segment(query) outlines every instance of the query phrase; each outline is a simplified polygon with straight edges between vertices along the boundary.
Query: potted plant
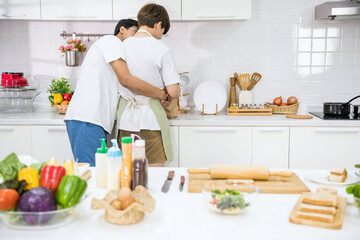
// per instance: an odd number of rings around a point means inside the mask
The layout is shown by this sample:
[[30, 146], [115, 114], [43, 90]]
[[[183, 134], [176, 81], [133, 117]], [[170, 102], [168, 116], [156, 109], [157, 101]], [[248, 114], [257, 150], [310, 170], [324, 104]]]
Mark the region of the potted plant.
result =
[[61, 113], [66, 113], [67, 108], [71, 100], [73, 93], [73, 92], [70, 88], [70, 84], [69, 84], [67, 79], [62, 77], [60, 80], [57, 80], [53, 79], [51, 84], [47, 90], [50, 94], [49, 99], [51, 106]]
[[77, 38], [73, 39], [70, 39], [66, 41], [67, 45], [63, 46], [63, 45], [59, 47], [59, 50], [60, 52], [65, 54], [65, 62], [66, 66], [78, 66], [79, 64], [79, 52], [83, 52], [86, 51], [86, 47], [85, 46], [80, 39], [75, 39]]

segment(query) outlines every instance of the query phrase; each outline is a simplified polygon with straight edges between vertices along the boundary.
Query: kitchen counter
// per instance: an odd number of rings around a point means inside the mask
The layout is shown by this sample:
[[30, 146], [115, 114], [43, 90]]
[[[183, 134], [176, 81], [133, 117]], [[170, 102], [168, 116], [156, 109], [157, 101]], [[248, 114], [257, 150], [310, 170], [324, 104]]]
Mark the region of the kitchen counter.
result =
[[[258, 194], [256, 202], [249, 211], [241, 215], [227, 216], [214, 213], [207, 209], [202, 194], [187, 193], [187, 182], [188, 176], [185, 168], [149, 168], [149, 191], [156, 200], [156, 207], [153, 213], [147, 214], [142, 222], [132, 225], [113, 225], [104, 220], [104, 210], [90, 210], [92, 197], [101, 198], [106, 194], [106, 189], [99, 189], [95, 187], [95, 172], [92, 168], [93, 175], [89, 180], [89, 191], [91, 195], [86, 199], [84, 211], [75, 221], [61, 228], [37, 231], [14, 230], [6, 227], [2, 222], [0, 226], [0, 233], [1, 239], [50, 239], [76, 239], [187, 239], [280, 239], [319, 239], [336, 240], [343, 239], [352, 240], [359, 239], [360, 231], [360, 215], [357, 210], [351, 195], [346, 194], [345, 187], [336, 187], [340, 196], [348, 197], [348, 205], [342, 230], [336, 230], [293, 224], [289, 222], [289, 215], [299, 198], [299, 194]], [[306, 178], [307, 175], [316, 173], [316, 170], [293, 170], [313, 192], [321, 186], [312, 182]], [[175, 170], [175, 176], [169, 192], [165, 195], [160, 190], [169, 170]], [[181, 175], [186, 175], [186, 180], [183, 192], [179, 192], [178, 188]], [[350, 170], [348, 174], [355, 174]]]
[[[259, 116], [229, 116], [223, 112], [218, 115], [201, 115], [199, 111], [186, 114], [181, 114], [176, 118], [169, 121], [171, 126], [250, 126], [289, 126], [328, 127], [360, 127], [360, 120], [325, 120], [315, 117], [312, 119], [289, 119], [285, 117], [285, 115]], [[0, 114], [0, 125], [65, 125], [63, 119], [65, 114], [59, 114], [55, 109], [42, 108], [30, 113], [4, 114]]]

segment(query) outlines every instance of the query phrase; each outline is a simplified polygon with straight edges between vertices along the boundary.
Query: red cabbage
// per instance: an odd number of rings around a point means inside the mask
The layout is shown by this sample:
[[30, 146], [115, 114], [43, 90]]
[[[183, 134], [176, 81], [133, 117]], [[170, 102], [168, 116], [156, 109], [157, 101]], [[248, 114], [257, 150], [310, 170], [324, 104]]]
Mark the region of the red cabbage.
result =
[[[55, 198], [53, 194], [49, 189], [42, 187], [36, 187], [25, 192], [20, 198], [17, 206], [19, 211], [30, 212], [44, 212], [57, 210], [57, 206]], [[29, 225], [33, 225], [42, 224], [47, 222], [51, 220], [55, 214], [48, 214], [25, 214], [21, 216]]]

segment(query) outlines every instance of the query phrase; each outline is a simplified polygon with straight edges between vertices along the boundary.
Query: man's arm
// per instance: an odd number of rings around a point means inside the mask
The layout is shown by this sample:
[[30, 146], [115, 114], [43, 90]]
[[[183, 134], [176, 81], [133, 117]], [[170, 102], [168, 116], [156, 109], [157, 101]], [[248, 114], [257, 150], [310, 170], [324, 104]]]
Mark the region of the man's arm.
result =
[[144, 81], [131, 75], [128, 69], [125, 61], [121, 59], [119, 59], [114, 61], [110, 62], [110, 64], [115, 72], [118, 79], [121, 85], [138, 94], [141, 95], [162, 100], [164, 100], [168, 98], [166, 91], [164, 90], [159, 89]]
[[174, 99], [175, 98], [179, 98], [180, 92], [180, 88], [178, 83], [174, 84], [171, 85], [167, 86], [166, 85], [166, 90], [170, 98]]

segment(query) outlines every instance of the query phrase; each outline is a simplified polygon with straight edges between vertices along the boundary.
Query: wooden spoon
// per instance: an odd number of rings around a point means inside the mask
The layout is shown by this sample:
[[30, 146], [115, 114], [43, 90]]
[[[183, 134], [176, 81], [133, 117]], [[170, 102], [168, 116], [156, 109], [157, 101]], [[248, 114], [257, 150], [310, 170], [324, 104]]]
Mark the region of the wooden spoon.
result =
[[248, 90], [252, 90], [255, 85], [259, 82], [262, 77], [262, 75], [256, 72], [252, 74], [250, 82], [251, 82], [249, 88], [248, 86]]
[[236, 80], [236, 83], [240, 91], [241, 89], [242, 91], [242, 88], [239, 76], [237, 72], [236, 73], [235, 71], [234, 76]]

